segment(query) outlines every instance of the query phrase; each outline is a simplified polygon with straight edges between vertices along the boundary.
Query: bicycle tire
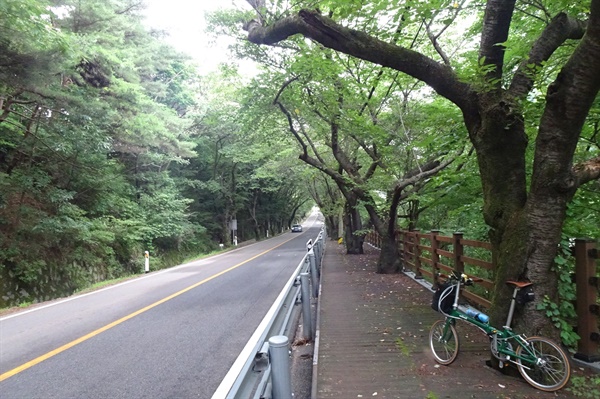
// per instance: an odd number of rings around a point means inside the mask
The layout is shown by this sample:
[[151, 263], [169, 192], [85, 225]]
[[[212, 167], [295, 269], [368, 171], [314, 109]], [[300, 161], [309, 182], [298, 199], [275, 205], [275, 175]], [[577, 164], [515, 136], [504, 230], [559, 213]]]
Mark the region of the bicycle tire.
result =
[[447, 329], [446, 326], [447, 320], [437, 320], [432, 326], [430, 330], [429, 339], [430, 347], [436, 361], [437, 362], [443, 365], [449, 365], [457, 358], [459, 350], [459, 339], [454, 325], [448, 323]]
[[[527, 362], [521, 358], [517, 357], [517, 367], [520, 373], [529, 384], [540, 390], [550, 392], [556, 391], [564, 387], [569, 380], [571, 371], [568, 357], [558, 344], [546, 338], [537, 336], [526, 338], [525, 340], [537, 357], [535, 364]], [[521, 356], [524, 350], [522, 345], [517, 347], [516, 356]], [[522, 355], [526, 358], [526, 354]]]

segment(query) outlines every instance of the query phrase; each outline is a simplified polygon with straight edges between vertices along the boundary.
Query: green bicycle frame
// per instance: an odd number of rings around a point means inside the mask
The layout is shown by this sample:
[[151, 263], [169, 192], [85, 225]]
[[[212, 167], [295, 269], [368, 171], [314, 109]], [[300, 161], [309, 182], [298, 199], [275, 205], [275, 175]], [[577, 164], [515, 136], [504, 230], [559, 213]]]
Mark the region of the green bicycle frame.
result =
[[[469, 316], [462, 311], [456, 308], [454, 308], [448, 315], [444, 334], [446, 334], [447, 326], [450, 324], [455, 324], [456, 320], [459, 319], [464, 321], [477, 327], [492, 339], [497, 339], [497, 345], [496, 349], [498, 353], [510, 356], [510, 360], [514, 363], [514, 359], [519, 359], [528, 363], [535, 363], [537, 358], [535, 354], [530, 350], [529, 345], [521, 335], [515, 333], [509, 329], [498, 329], [486, 323], [481, 322], [476, 318]], [[517, 344], [523, 348], [521, 355], [517, 355], [515, 350], [511, 349], [507, 344], [511, 340], [515, 340]]]

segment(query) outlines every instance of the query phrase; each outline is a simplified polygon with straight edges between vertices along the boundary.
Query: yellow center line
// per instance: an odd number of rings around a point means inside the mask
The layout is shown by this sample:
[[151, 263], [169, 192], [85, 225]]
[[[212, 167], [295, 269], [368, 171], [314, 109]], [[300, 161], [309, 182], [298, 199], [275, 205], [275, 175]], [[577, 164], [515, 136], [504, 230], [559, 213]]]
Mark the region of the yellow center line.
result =
[[0, 375], [0, 382], [5, 380], [48, 359], [65, 351], [118, 325], [170, 300], [183, 294], [201, 285], [218, 277], [243, 265], [265, 254], [290, 241], [291, 239], [283, 242], [257, 255], [203, 280], [177, 292], [147, 306], [117, 320], [53, 350]]

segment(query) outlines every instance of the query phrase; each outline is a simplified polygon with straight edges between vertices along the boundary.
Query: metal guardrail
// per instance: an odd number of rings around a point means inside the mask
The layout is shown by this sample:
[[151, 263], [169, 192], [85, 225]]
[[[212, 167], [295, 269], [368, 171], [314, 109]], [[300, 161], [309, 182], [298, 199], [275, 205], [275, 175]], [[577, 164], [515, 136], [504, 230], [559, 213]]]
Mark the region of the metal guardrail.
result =
[[[275, 365], [270, 359], [269, 339], [284, 336], [290, 338], [296, 329], [301, 309], [297, 305], [302, 303], [301, 274], [308, 273], [313, 286], [318, 285], [321, 263], [325, 242], [325, 232], [323, 228], [317, 238], [307, 242], [307, 253], [304, 257], [263, 319], [213, 395], [211, 399], [245, 399], [252, 398], [257, 399], [270, 398], [279, 399], [273, 393], [272, 375], [286, 375], [286, 370], [277, 369], [273, 370], [271, 366], [281, 368], [279, 364]], [[277, 340], [277, 346], [288, 352], [288, 345], [281, 345]], [[308, 300], [303, 303], [310, 305], [310, 294], [308, 294]], [[313, 288], [313, 292], [315, 296], [318, 291]]]

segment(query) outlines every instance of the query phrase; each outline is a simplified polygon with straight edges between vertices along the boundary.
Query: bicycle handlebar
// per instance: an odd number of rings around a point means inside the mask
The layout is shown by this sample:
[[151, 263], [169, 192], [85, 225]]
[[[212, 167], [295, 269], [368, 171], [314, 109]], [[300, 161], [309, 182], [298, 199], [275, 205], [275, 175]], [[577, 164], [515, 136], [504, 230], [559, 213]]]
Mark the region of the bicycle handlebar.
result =
[[446, 275], [442, 273], [438, 273], [438, 277], [442, 277], [442, 278], [455, 280], [465, 284], [466, 285], [471, 285], [476, 282], [478, 283], [484, 281], [482, 278], [473, 277], [469, 278], [466, 274], [453, 270], [451, 275]]

